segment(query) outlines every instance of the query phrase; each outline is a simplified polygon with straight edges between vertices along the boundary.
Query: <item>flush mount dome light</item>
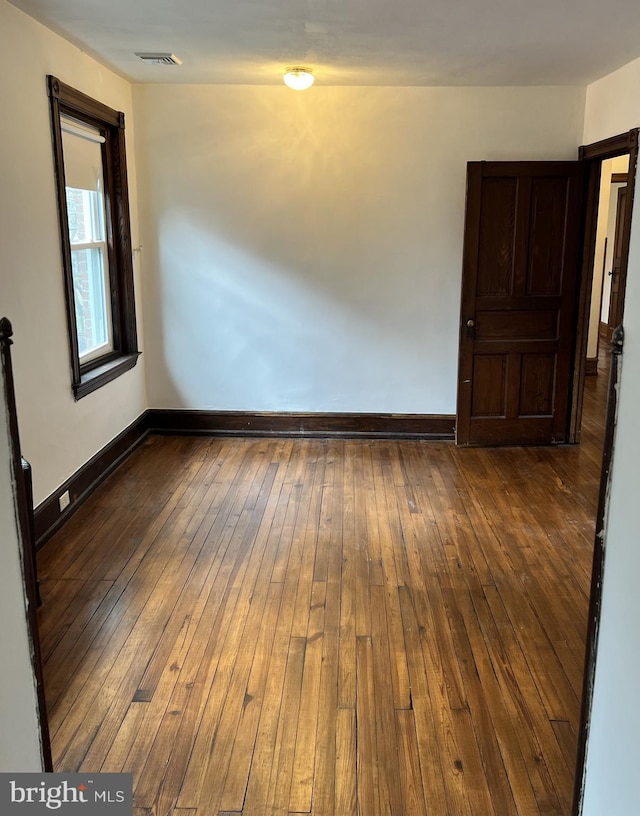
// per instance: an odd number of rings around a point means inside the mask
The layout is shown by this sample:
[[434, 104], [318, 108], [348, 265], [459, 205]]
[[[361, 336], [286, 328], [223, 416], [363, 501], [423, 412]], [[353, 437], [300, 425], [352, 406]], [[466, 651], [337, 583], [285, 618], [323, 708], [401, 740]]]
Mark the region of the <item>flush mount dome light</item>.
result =
[[287, 86], [295, 90], [304, 90], [310, 87], [314, 82], [314, 77], [312, 71], [312, 69], [303, 67], [290, 67], [285, 70], [284, 77], [284, 81]]

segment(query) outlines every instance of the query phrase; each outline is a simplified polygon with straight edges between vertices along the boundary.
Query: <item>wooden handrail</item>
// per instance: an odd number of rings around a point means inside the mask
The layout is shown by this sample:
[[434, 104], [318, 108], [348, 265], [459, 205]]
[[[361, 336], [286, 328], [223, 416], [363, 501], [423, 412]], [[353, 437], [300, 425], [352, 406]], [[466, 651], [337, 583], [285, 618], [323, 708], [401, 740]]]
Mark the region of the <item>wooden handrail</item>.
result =
[[42, 759], [45, 771], [52, 771], [52, 759], [43, 681], [43, 674], [36, 608], [38, 595], [36, 582], [35, 563], [35, 549], [32, 545], [33, 521], [33, 507], [28, 497], [21, 455], [11, 353], [13, 331], [11, 323], [7, 317], [1, 317], [0, 322], [0, 364], [4, 385], [5, 401], [8, 418], [11, 448], [11, 465], [16, 497], [17, 512], [21, 544], [21, 556], [24, 586], [27, 602], [27, 617], [32, 663], [36, 680], [41, 738]]

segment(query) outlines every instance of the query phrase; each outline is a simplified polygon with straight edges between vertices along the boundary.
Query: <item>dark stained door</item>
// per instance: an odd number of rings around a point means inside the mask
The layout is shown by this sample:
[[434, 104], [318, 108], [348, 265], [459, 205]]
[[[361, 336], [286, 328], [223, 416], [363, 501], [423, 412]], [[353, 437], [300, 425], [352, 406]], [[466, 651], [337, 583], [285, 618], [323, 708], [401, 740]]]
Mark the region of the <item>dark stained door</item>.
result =
[[612, 267], [610, 274], [612, 278], [610, 296], [608, 320], [608, 325], [611, 331], [622, 323], [623, 303], [620, 293], [624, 290], [622, 277], [626, 270], [623, 261], [624, 227], [627, 196], [627, 186], [618, 189], [618, 194]]
[[464, 247], [457, 420], [457, 444], [466, 445], [547, 444], [566, 440], [568, 403], [580, 246], [583, 168], [579, 162], [473, 162], [468, 164], [466, 217]]

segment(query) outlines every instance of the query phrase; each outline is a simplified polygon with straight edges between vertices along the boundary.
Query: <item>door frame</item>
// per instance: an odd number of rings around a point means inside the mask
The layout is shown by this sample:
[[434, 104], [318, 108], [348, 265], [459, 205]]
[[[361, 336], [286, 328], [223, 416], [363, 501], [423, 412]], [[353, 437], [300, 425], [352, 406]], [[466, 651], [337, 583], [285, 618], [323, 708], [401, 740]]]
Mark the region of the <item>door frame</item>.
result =
[[[574, 377], [569, 430], [570, 441], [579, 442], [582, 415], [587, 342], [596, 238], [597, 214], [603, 160], [629, 153], [627, 205], [623, 227], [620, 280], [620, 319], [621, 321], [625, 294], [638, 147], [639, 128], [635, 128], [626, 133], [579, 148], [579, 159], [586, 162], [587, 197], [585, 207], [583, 260], [580, 279]], [[572, 816], [579, 816], [582, 812], [585, 782], [586, 760], [595, 678], [599, 627], [600, 623], [605, 553], [604, 543], [599, 533], [603, 530], [614, 447], [614, 435], [617, 405], [617, 389], [624, 334], [621, 324], [613, 332], [611, 348], [611, 363], [602, 465], [591, 578], [581, 709], [572, 811]]]
[[607, 159], [629, 154], [627, 205], [623, 227], [623, 244], [620, 275], [620, 304], [624, 302], [637, 160], [639, 127], [629, 131], [579, 148], [578, 159], [584, 163], [586, 193], [583, 214], [583, 248], [581, 268], [579, 272], [578, 299], [576, 314], [576, 326], [573, 377], [570, 385], [567, 442], [579, 443], [583, 409], [584, 384], [586, 373], [586, 359], [596, 242], [596, 233], [602, 162]]
[[602, 534], [604, 530], [614, 449], [614, 438], [617, 410], [617, 387], [620, 374], [624, 335], [623, 328], [621, 324], [614, 330], [611, 345], [611, 364], [608, 389], [603, 455], [595, 530], [595, 535], [590, 588], [588, 619], [580, 718], [572, 809], [572, 816], [581, 816], [584, 797], [586, 774], [586, 758], [595, 681], [598, 637], [601, 613], [605, 552], [605, 547]]

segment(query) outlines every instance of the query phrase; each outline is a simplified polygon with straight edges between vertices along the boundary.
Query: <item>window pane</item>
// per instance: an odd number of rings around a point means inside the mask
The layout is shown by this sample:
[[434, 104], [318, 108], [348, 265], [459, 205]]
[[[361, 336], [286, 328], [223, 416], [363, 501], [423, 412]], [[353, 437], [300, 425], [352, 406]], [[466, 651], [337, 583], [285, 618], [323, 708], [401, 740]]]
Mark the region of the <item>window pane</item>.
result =
[[67, 210], [69, 223], [69, 235], [71, 244], [84, 244], [104, 241], [105, 231], [103, 196], [101, 192], [95, 191], [88, 191], [67, 186], [66, 191]]
[[105, 353], [112, 349], [109, 300], [104, 265], [104, 248], [71, 249], [75, 311], [80, 361], [84, 361], [95, 352]]

